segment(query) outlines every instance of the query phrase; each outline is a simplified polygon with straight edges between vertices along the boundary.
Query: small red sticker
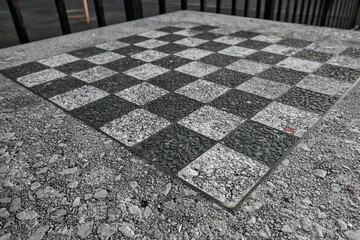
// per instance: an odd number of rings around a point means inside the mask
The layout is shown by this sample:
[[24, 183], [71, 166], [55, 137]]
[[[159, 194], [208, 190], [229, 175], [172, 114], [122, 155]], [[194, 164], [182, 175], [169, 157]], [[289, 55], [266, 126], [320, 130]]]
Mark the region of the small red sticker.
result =
[[293, 135], [295, 135], [295, 130], [292, 128], [288, 126], [285, 126], [284, 129], [286, 131]]

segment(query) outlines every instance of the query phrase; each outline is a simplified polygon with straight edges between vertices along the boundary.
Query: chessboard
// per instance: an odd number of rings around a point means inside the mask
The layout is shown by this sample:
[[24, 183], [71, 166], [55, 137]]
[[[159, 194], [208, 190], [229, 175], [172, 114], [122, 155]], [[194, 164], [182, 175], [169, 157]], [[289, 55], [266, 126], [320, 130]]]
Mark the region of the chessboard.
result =
[[324, 115], [360, 76], [359, 66], [354, 60], [359, 58], [360, 50], [339, 45], [324, 45], [314, 42], [235, 29], [189, 23], [179, 23], [51, 57], [2, 70], [1, 73], [53, 103], [71, 115], [110, 137], [137, 155], [229, 208], [235, 207], [291, 150], [300, 139], [305, 136]]

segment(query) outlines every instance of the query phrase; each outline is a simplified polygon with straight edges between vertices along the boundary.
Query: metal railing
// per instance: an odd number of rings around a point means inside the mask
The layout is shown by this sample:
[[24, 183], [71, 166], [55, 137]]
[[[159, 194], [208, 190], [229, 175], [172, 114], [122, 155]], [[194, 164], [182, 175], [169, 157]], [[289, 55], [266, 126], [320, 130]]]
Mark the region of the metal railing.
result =
[[[360, 18], [360, 0], [253, 0], [254, 1], [246, 0], [240, 10], [236, 0], [231, 0], [231, 15], [239, 15], [247, 17], [254, 17], [288, 22], [305, 24], [350, 29], [359, 24]], [[29, 40], [17, 0], [7, 0], [8, 4], [18, 36], [20, 43], [27, 43]], [[125, 13], [127, 21], [143, 18], [142, 0], [124, 0]], [[64, 0], [55, 0], [55, 2], [62, 31], [63, 34], [70, 34], [71, 30], [67, 14]], [[98, 25], [100, 27], [106, 26], [106, 22], [104, 8], [102, 0], [94, 0], [95, 7]], [[159, 14], [166, 14], [166, 0], [158, 0], [159, 10]], [[222, 13], [222, 0], [216, 0], [216, 13]], [[206, 11], [206, 0], [200, 0], [200, 11]], [[181, 10], [187, 10], [188, 4], [187, 0], [181, 0]], [[254, 3], [256, 1], [255, 12], [251, 15], [250, 7], [250, 3]]]

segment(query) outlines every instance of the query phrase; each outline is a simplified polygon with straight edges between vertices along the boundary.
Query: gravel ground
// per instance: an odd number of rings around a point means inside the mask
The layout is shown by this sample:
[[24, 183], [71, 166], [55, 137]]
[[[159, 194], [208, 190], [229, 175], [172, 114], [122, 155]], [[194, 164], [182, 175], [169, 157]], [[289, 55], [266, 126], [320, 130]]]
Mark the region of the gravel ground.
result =
[[40, 98], [17, 84], [0, 76], [0, 180], [0, 239], [69, 239], [78, 238], [97, 239], [302, 239], [360, 239], [360, 166], [359, 162], [360, 148], [360, 80], [351, 91], [312, 132], [292, 152], [277, 168], [249, 197], [237, 212], [224, 209], [138, 158], [129, 153], [115, 142], [58, 109], [52, 104]]

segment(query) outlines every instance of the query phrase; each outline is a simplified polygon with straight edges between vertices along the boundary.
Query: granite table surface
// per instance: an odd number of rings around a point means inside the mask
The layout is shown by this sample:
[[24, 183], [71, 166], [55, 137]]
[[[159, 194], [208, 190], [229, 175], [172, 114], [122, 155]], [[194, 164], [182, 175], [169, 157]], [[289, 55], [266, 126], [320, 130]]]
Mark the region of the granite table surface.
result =
[[[159, 223], [171, 211], [189, 210], [194, 203], [209, 223], [215, 209], [218, 218], [225, 211], [236, 219], [241, 210], [254, 214], [245, 225], [256, 225], [256, 219], [267, 218], [271, 207], [284, 209], [284, 202], [292, 204], [288, 196], [276, 203], [252, 200], [263, 194], [276, 199], [275, 184], [296, 196], [301, 192], [313, 192], [305, 184], [300, 188], [287, 189], [295, 182], [302, 183], [307, 177], [293, 177], [289, 168], [301, 174], [312, 168], [310, 175], [318, 181], [327, 181], [331, 192], [349, 194], [357, 210], [349, 211], [348, 222], [356, 222], [359, 217], [352, 217], [350, 212], [359, 212], [359, 199], [356, 190], [359, 185], [359, 98], [350, 96], [358, 94], [360, 74], [360, 33], [349, 31], [198, 12], [181, 11], [31, 43], [0, 50], [1, 96], [1, 173], [4, 183], [1, 189], [1, 220], [3, 237], [55, 237], [61, 235], [60, 225], [65, 225], [64, 238], [97, 236], [102, 239], [127, 237], [132, 238], [167, 238], [161, 231], [155, 236], [136, 226], [142, 221]], [[277, 235], [281, 238], [304, 231], [318, 237], [331, 238], [336, 235], [350, 238], [359, 235], [358, 224], [350, 223], [339, 232], [327, 226], [313, 225], [301, 216], [298, 232], [283, 221]], [[355, 145], [351, 150], [340, 147], [343, 140], [339, 137], [334, 140], [336, 118], [329, 120], [342, 105], [341, 113], [350, 112], [344, 121], [345, 127], [341, 131], [351, 131], [345, 143]], [[259, 226], [258, 232], [242, 228], [232, 229], [229, 237], [272, 238], [268, 224]], [[187, 216], [170, 216], [178, 230], [169, 232], [176, 238], [190, 238], [191, 224], [186, 226]], [[341, 155], [354, 166], [335, 169]], [[200, 238], [214, 232], [203, 230], [192, 238]], [[343, 171], [348, 173], [345, 184], [341, 178], [334, 180]], [[330, 144], [335, 152], [324, 151], [321, 146]], [[261, 217], [253, 213], [267, 205]], [[303, 204], [321, 208], [324, 204], [309, 204], [306, 200]], [[322, 162], [324, 155], [330, 167]], [[336, 195], [331, 201], [340, 201]], [[323, 134], [324, 128], [332, 132]], [[181, 189], [182, 197], [176, 196]], [[187, 231], [181, 231], [183, 224]], [[325, 184], [320, 184], [323, 192]]]

